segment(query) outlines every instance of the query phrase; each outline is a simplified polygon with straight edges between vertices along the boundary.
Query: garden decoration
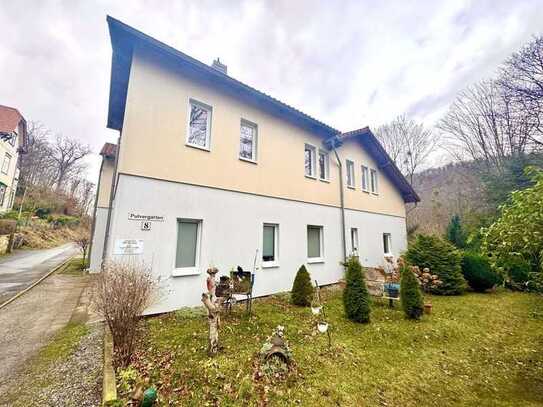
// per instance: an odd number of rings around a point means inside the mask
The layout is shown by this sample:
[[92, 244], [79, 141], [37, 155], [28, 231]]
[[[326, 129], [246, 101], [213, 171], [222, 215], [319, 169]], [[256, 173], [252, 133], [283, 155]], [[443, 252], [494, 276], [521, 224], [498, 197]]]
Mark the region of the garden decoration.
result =
[[320, 288], [318, 284], [317, 280], [315, 280], [316, 289], [315, 290], [315, 294], [316, 302], [313, 304], [311, 306], [312, 313], [316, 316], [322, 313], [323, 320], [317, 321], [317, 330], [321, 333], [326, 333], [328, 341], [328, 348], [331, 349], [331, 334], [329, 329], [329, 325], [326, 321], [326, 316], [324, 307], [322, 304], [320, 294]]
[[220, 304], [217, 297], [215, 296], [216, 288], [215, 276], [219, 270], [214, 267], [212, 267], [207, 270], [208, 276], [206, 283], [208, 293], [203, 293], [201, 300], [207, 310], [209, 326], [209, 335], [208, 354], [213, 355], [217, 353], [219, 349], [219, 338], [220, 316]]
[[157, 392], [155, 388], [153, 387], [149, 387], [143, 394], [143, 398], [141, 403], [141, 407], [152, 407], [154, 404], [157, 398]]
[[430, 270], [427, 266], [421, 271], [418, 266], [411, 266], [411, 269], [417, 277], [422, 288], [424, 292], [430, 292], [434, 289], [440, 286], [442, 282], [436, 274], [431, 274]]
[[260, 352], [261, 357], [263, 360], [267, 360], [273, 357], [277, 357], [281, 359], [284, 363], [289, 364], [291, 361], [292, 355], [289, 347], [287, 343], [284, 338], [284, 332], [285, 328], [279, 324], [271, 335], [263, 345]]

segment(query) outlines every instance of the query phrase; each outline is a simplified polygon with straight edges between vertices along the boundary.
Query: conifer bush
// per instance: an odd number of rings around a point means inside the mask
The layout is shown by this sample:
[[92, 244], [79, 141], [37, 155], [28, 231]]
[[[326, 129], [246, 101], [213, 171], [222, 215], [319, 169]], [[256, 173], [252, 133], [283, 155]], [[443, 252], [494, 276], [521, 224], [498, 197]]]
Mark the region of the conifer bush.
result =
[[345, 265], [346, 269], [346, 286], [343, 292], [343, 302], [345, 311], [347, 318], [355, 322], [366, 323], [370, 321], [370, 298], [365, 281], [361, 264], [355, 256], [350, 256]]
[[293, 285], [291, 293], [291, 300], [292, 304], [300, 306], [310, 306], [313, 294], [313, 287], [311, 283], [310, 275], [304, 264], [299, 269], [296, 275]]
[[423, 298], [418, 279], [410, 268], [404, 262], [401, 266], [400, 297], [402, 308], [408, 319], [420, 319], [423, 313], [424, 307]]
[[466, 282], [462, 274], [461, 267], [461, 253], [450, 243], [436, 236], [424, 235], [418, 235], [416, 240], [409, 248], [405, 256], [408, 263], [422, 269], [426, 267], [429, 268], [431, 273], [437, 275], [442, 284], [431, 289], [431, 293], [442, 295], [459, 295], [463, 293], [466, 287]]
[[492, 288], [502, 280], [499, 275], [492, 270], [490, 263], [486, 257], [476, 253], [468, 253], [470, 252], [464, 254], [462, 261], [462, 272], [470, 287], [477, 292], [483, 292]]

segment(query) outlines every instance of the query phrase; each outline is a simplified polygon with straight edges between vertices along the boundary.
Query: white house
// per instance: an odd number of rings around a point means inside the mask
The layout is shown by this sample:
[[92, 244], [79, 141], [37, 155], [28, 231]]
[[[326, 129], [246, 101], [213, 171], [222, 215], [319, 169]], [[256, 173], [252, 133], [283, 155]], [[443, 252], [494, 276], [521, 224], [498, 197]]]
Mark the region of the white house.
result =
[[217, 61], [210, 67], [108, 16], [113, 51], [108, 120], [108, 128], [119, 130], [118, 145], [104, 145], [90, 267], [97, 272], [103, 261], [109, 259], [139, 259], [151, 265], [154, 275], [161, 280], [161, 300], [147, 312], [162, 312], [199, 304], [208, 266], [213, 265], [224, 275], [238, 265], [251, 271], [256, 258], [255, 296], [290, 290], [299, 265], [306, 264], [313, 278], [324, 284], [336, 282], [343, 277], [342, 260], [356, 249], [363, 264], [369, 266], [381, 266], [384, 254], [397, 255], [406, 248], [405, 202], [418, 202], [418, 197], [368, 128], [347, 132], [341, 132], [229, 76], [225, 66]]

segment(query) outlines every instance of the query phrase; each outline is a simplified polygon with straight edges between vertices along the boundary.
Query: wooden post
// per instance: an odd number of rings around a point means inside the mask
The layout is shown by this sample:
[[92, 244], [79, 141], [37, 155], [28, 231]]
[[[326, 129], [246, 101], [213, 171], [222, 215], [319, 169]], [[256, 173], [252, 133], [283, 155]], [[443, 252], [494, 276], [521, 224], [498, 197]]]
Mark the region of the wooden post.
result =
[[201, 301], [207, 309], [209, 326], [209, 337], [208, 354], [213, 355], [217, 354], [219, 349], [219, 338], [220, 316], [220, 310], [216, 303], [212, 302], [209, 295], [203, 292]]

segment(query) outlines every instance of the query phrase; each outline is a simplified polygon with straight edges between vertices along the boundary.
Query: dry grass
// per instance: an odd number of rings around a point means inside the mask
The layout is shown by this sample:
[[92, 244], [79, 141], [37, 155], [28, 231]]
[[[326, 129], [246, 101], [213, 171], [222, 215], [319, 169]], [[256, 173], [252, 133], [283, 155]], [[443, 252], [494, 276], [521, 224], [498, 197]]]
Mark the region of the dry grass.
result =
[[[361, 406], [440, 406], [444, 405], [515, 406], [534, 406], [543, 404], [543, 297], [535, 295], [502, 291], [492, 294], [468, 294], [458, 297], [432, 297], [434, 312], [420, 321], [406, 320], [401, 310], [374, 304], [370, 324], [363, 325], [350, 322], [344, 316], [340, 291], [328, 292], [327, 312], [332, 329], [333, 351], [328, 351], [325, 336], [316, 334], [309, 309], [291, 306], [285, 296], [276, 296], [255, 302], [253, 317], [249, 319], [239, 313], [224, 318], [220, 336], [224, 350], [215, 358], [207, 357], [207, 325], [205, 314], [196, 308], [146, 320], [144, 338], [132, 367], [138, 371], [139, 377], [158, 387], [159, 405], [220, 406], [246, 405]], [[277, 324], [283, 325], [297, 366], [288, 378], [278, 383], [262, 378], [255, 370], [257, 354], [266, 338]]]
[[75, 241], [81, 234], [80, 228], [64, 227], [54, 228], [47, 224], [34, 224], [31, 226], [23, 226], [17, 233], [18, 235], [22, 235], [23, 241], [22, 248], [37, 249], [42, 249], [55, 247], [68, 242]]

